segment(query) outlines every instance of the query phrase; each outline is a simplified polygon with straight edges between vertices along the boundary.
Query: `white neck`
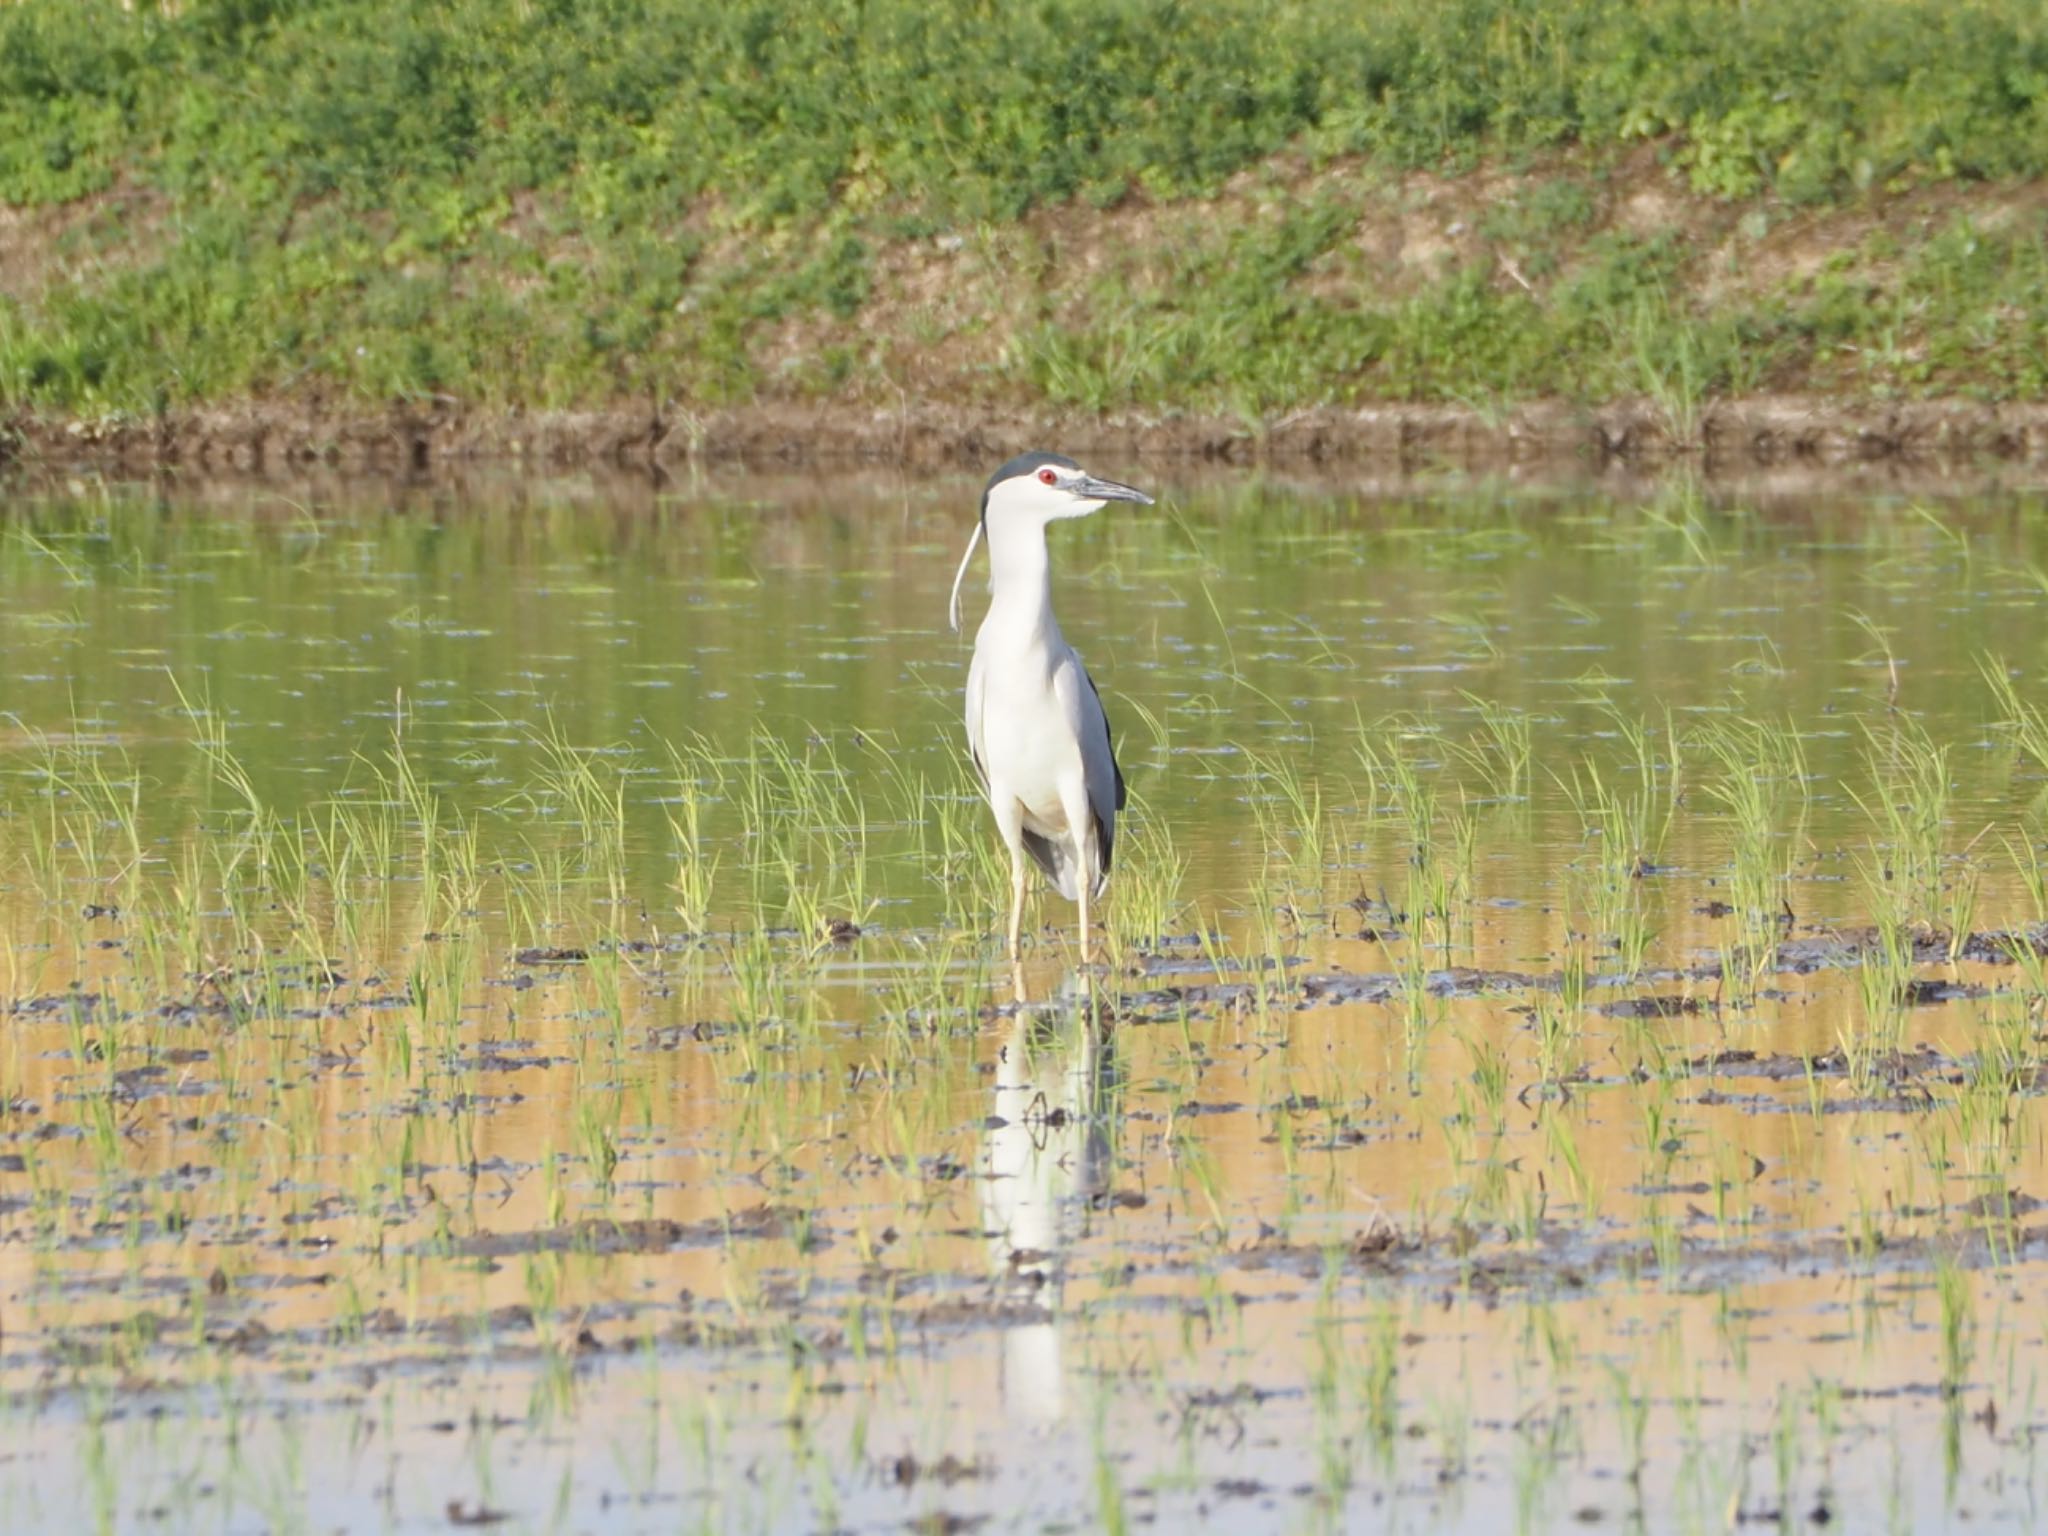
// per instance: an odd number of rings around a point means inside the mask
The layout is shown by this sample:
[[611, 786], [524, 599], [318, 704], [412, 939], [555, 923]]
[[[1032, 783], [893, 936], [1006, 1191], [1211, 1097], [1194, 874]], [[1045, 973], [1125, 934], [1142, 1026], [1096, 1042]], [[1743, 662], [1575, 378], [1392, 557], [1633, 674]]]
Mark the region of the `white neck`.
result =
[[991, 603], [981, 629], [1049, 639], [1060, 635], [1051, 604], [1050, 567], [1043, 522], [1013, 516], [991, 520], [988, 527]]

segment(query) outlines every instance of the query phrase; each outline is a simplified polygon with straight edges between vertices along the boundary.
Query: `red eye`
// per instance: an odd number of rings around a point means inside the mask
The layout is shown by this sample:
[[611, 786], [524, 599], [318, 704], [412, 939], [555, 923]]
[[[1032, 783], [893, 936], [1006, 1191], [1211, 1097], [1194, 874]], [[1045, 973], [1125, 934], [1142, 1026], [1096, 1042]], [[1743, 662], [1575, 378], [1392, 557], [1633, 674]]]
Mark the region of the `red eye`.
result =
[[1038, 478], [1042, 484], [1049, 486], [1055, 485], [1057, 477], [1053, 468], [1048, 467], [1040, 470], [1038, 474]]

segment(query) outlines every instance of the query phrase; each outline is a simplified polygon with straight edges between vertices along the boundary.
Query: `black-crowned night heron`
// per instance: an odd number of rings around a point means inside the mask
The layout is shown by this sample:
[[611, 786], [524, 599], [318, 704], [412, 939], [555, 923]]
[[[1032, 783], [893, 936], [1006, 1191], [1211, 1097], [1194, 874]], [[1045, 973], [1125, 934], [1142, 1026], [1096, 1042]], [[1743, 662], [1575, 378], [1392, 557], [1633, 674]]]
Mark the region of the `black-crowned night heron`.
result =
[[1091, 958], [1090, 899], [1103, 891], [1111, 865], [1116, 816], [1126, 799], [1101, 699], [1077, 652], [1067, 643], [1053, 614], [1046, 528], [1052, 521], [1089, 515], [1114, 500], [1149, 504], [1152, 498], [1127, 485], [1090, 476], [1069, 458], [1037, 451], [1014, 458], [996, 471], [983, 490], [979, 524], [954, 582], [948, 619], [958, 631], [960, 589], [976, 546], [985, 535], [989, 545], [991, 603], [978, 632], [964, 700], [969, 747], [1012, 863], [1012, 899], [1008, 930], [1009, 959], [1018, 962], [1028, 853], [1063, 896], [1079, 904], [1082, 963]]

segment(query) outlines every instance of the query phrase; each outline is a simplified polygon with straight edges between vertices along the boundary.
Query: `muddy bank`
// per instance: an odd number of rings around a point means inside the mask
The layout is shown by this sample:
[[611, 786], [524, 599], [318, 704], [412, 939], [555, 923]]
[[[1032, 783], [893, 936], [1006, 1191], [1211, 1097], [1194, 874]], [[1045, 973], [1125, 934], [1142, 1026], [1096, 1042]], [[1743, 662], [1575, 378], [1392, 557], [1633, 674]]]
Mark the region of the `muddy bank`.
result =
[[846, 403], [773, 403], [701, 412], [653, 406], [582, 411], [471, 411], [453, 405], [345, 412], [289, 403], [171, 412], [152, 418], [64, 419], [23, 413], [0, 424], [0, 465], [138, 472], [172, 469], [229, 477], [330, 469], [356, 473], [417, 474], [474, 466], [666, 468], [711, 463], [769, 467], [870, 463], [923, 468], [985, 464], [1030, 443], [1056, 443], [1070, 452], [1217, 463], [1342, 464], [1408, 469], [1693, 464], [1711, 473], [1746, 474], [1776, 466], [2041, 464], [2048, 461], [2048, 403], [1994, 404], [1958, 400], [1893, 403], [1774, 397], [1707, 404], [1690, 424], [1642, 401], [1589, 407], [1542, 401], [1495, 412], [1426, 404], [1312, 409], [1252, 424], [1236, 417], [1080, 414], [922, 402], [891, 409]]

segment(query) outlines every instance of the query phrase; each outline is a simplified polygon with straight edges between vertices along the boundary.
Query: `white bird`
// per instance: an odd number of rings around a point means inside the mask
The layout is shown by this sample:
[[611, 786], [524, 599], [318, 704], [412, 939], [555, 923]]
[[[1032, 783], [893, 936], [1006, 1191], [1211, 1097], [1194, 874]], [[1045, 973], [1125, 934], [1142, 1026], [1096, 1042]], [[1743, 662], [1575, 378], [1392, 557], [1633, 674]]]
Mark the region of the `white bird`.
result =
[[1054, 521], [1092, 514], [1113, 500], [1149, 504], [1152, 498], [1130, 486], [1089, 476], [1072, 459], [1036, 451], [1013, 459], [994, 472], [982, 494], [980, 520], [954, 582], [948, 617], [956, 633], [960, 626], [959, 593], [977, 544], [985, 535], [989, 545], [991, 602], [977, 635], [965, 696], [965, 725], [973, 759], [1012, 862], [1012, 899], [1008, 930], [1009, 958], [1018, 963], [1028, 853], [1064, 897], [1079, 904], [1082, 964], [1091, 958], [1090, 900], [1104, 890], [1111, 865], [1116, 815], [1127, 799], [1100, 696], [1075, 650], [1065, 641], [1052, 610], [1046, 527]]

